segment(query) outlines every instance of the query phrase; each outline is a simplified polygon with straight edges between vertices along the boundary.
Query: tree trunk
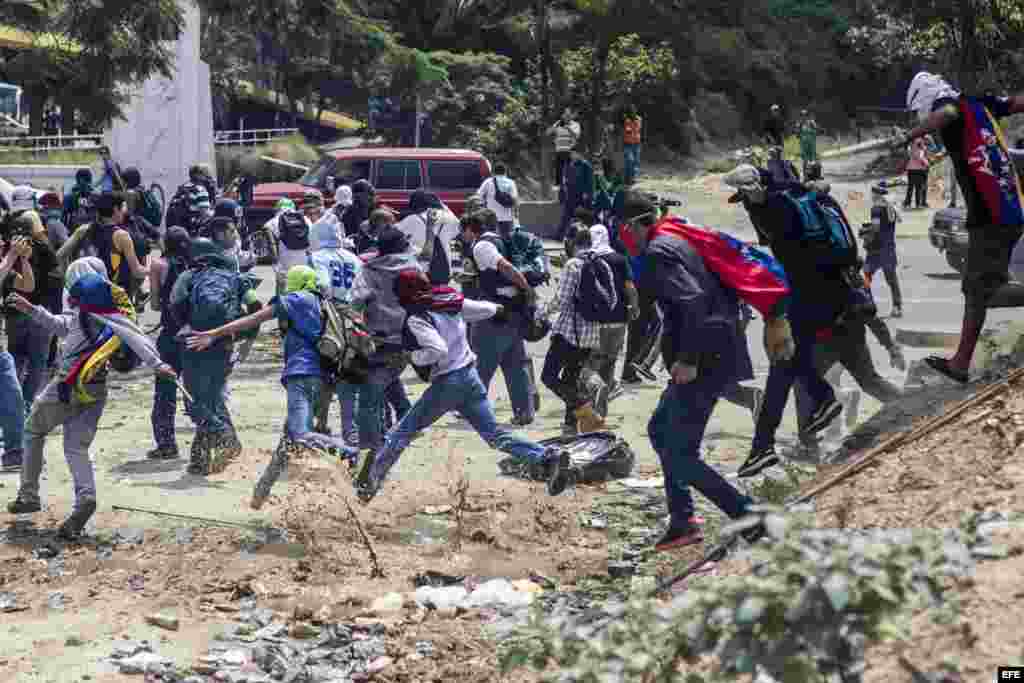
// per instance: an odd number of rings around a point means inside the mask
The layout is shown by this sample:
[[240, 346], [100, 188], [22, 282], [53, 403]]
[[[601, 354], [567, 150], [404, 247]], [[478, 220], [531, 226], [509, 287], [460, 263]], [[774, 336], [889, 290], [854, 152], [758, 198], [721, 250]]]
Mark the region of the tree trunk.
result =
[[545, 132], [551, 120], [550, 77], [550, 44], [549, 40], [547, 0], [536, 0], [537, 41], [542, 85], [541, 101], [542, 111], [540, 146], [541, 169], [540, 176], [541, 198], [547, 201], [551, 196], [551, 151], [550, 141]]
[[602, 38], [594, 50], [593, 57], [593, 67], [591, 83], [590, 102], [588, 117], [589, 152], [592, 156], [597, 153], [603, 129], [603, 115], [602, 108], [605, 95], [607, 75], [607, 70], [611, 46], [610, 42]]
[[960, 4], [960, 19], [961, 49], [959, 69], [959, 77], [961, 89], [972, 73], [976, 51], [976, 13], [972, 2], [968, 0], [962, 0]]

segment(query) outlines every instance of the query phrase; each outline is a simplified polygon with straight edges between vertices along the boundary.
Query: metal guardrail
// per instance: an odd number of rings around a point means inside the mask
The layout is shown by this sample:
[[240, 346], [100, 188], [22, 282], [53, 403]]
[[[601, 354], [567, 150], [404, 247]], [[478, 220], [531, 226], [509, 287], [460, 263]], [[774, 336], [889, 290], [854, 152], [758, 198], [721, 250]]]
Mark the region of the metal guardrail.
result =
[[223, 146], [232, 145], [252, 145], [263, 144], [298, 133], [299, 128], [277, 128], [273, 129], [245, 129], [226, 131], [215, 131], [214, 136], [214, 144]]
[[24, 136], [0, 137], [0, 150], [24, 150], [37, 151], [94, 149], [103, 145], [103, 134], [63, 135], [59, 134], [52, 136]]

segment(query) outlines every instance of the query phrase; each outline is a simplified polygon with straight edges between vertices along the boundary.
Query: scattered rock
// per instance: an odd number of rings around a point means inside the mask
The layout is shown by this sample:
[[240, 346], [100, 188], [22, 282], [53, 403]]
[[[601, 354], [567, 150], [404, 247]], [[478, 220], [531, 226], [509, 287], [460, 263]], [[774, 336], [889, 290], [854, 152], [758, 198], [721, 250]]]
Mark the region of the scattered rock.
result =
[[60, 549], [54, 542], [49, 542], [37, 547], [33, 551], [33, 555], [35, 559], [51, 559], [57, 557], [60, 553]]
[[374, 674], [379, 673], [391, 666], [393, 662], [392, 658], [385, 656], [373, 660], [368, 666], [366, 670], [368, 674]]
[[144, 543], [145, 535], [144, 530], [140, 528], [122, 527], [115, 532], [114, 540], [115, 544], [134, 545], [140, 545]]
[[145, 577], [141, 574], [135, 574], [128, 578], [128, 585], [131, 590], [136, 591], [143, 591], [145, 584]]
[[80, 636], [72, 634], [67, 636], [65, 640], [65, 647], [78, 647], [83, 645], [84, 643], [83, 639]]
[[393, 614], [402, 611], [405, 601], [403, 596], [398, 593], [389, 593], [374, 600], [370, 607], [370, 612], [378, 616], [383, 616]]
[[65, 595], [61, 592], [53, 592], [48, 595], [47, 604], [50, 609], [59, 610], [63, 610], [65, 605]]
[[128, 658], [119, 660], [117, 663], [121, 673], [129, 675], [151, 673], [158, 673], [172, 664], [170, 660], [150, 652], [141, 652]]
[[615, 579], [624, 578], [633, 575], [636, 571], [637, 567], [634, 563], [627, 561], [620, 562], [608, 562], [608, 573], [611, 578]]
[[180, 627], [180, 622], [178, 618], [172, 615], [160, 614], [154, 614], [146, 617], [146, 622], [150, 624], [167, 630], [178, 631]]
[[28, 610], [28, 607], [19, 604], [16, 597], [13, 593], [5, 592], [0, 593], [0, 612], [10, 613]]
[[145, 641], [138, 641], [124, 640], [115, 645], [111, 658], [116, 659], [125, 659], [144, 652], [152, 652], [151, 646]]
[[293, 625], [290, 630], [291, 637], [298, 639], [308, 639], [317, 637], [320, 633], [320, 629], [308, 623], [301, 622]]
[[313, 618], [313, 623], [318, 624], [327, 624], [333, 619], [333, 613], [331, 609], [328, 605], [323, 605], [316, 613]]
[[434, 587], [451, 586], [463, 583], [466, 577], [443, 574], [443, 573], [431, 570], [427, 570], [421, 574], [416, 575], [412, 580], [413, 584], [417, 587], [430, 586]]
[[516, 590], [510, 582], [504, 579], [495, 579], [482, 584], [469, 595], [463, 606], [468, 607], [502, 606], [515, 607], [530, 605], [535, 597], [536, 593], [523, 593]]
[[446, 505], [441, 505], [425, 506], [422, 511], [423, 514], [430, 515], [442, 515], [447, 514], [453, 511], [453, 506], [445, 504]]

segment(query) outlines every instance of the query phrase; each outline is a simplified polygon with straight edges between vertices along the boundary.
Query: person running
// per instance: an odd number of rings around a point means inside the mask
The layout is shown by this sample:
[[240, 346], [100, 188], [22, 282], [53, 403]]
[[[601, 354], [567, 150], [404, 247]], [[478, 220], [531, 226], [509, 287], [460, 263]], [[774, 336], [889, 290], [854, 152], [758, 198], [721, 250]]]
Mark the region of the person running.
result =
[[174, 369], [162, 361], [155, 346], [133, 320], [134, 314], [126, 292], [95, 271], [104, 265], [98, 262], [80, 268], [77, 261], [69, 268], [65, 282], [73, 308], [66, 313], [55, 315], [15, 293], [8, 297], [8, 305], [13, 306], [63, 339], [61, 370], [36, 400], [28, 419], [20, 486], [16, 499], [6, 506], [10, 514], [36, 513], [41, 510], [39, 483], [43, 465], [43, 452], [47, 436], [59, 427], [63, 430], [64, 453], [73, 479], [75, 502], [72, 514], [59, 526], [58, 537], [67, 540], [76, 540], [97, 508], [97, 495], [94, 471], [88, 452], [96, 434], [107, 400], [107, 365], [113, 336], [129, 347], [147, 367], [168, 378], [176, 377]]
[[557, 496], [567, 487], [572, 476], [571, 463], [567, 452], [546, 448], [516, 436], [499, 427], [485, 389], [475, 369], [475, 358], [466, 338], [466, 322], [501, 315], [502, 307], [496, 304], [465, 299], [453, 288], [433, 286], [420, 269], [408, 269], [399, 273], [394, 285], [398, 300], [406, 314], [402, 330], [403, 344], [412, 354], [412, 362], [417, 371], [430, 385], [408, 413], [389, 433], [382, 448], [368, 455], [361, 464], [354, 483], [357, 496], [366, 505], [376, 496], [388, 474], [416, 433], [431, 426], [447, 413], [456, 411], [465, 417], [490, 447], [510, 455], [527, 466], [538, 465], [549, 467], [548, 493]]
[[986, 318], [986, 309], [993, 296], [1009, 279], [1008, 270], [1011, 254], [1024, 229], [1024, 209], [1019, 178], [1010, 159], [999, 123], [1001, 119], [1024, 111], [1024, 95], [1009, 97], [978, 97], [957, 92], [940, 76], [922, 72], [914, 77], [907, 92], [907, 108], [916, 112], [921, 123], [909, 132], [904, 142], [908, 143], [932, 132], [938, 132], [947, 151], [954, 163], [967, 210], [968, 252], [962, 286], [965, 304], [960, 341], [955, 355], [950, 359], [934, 356], [924, 359], [930, 367], [953, 381], [963, 384], [968, 383], [970, 363]]
[[[171, 226], [167, 231], [163, 239], [161, 258], [154, 259], [150, 271], [150, 291], [154, 293], [150, 301], [151, 309], [160, 313], [160, 333], [157, 339], [156, 346], [164, 362], [180, 374], [183, 369], [183, 349], [177, 336], [182, 326], [171, 312], [170, 296], [177, 279], [190, 268], [191, 239], [186, 229], [179, 226]], [[146, 454], [148, 458], [158, 460], [179, 458], [179, 449], [176, 438], [175, 426], [178, 386], [176, 381], [158, 375], [155, 382], [151, 422], [155, 447]]]
[[220, 327], [190, 335], [186, 345], [191, 351], [202, 352], [217, 341], [250, 330], [257, 330], [262, 323], [275, 318], [284, 323], [287, 330], [284, 342], [284, 365], [281, 381], [287, 392], [287, 413], [284, 434], [268, 465], [255, 486], [250, 505], [252, 509], [259, 510], [266, 502], [274, 485], [286, 468], [294, 444], [303, 443], [332, 452], [353, 461], [358, 454], [358, 449], [347, 446], [341, 442], [313, 432], [314, 415], [320, 398], [323, 370], [316, 344], [322, 330], [322, 318], [317, 273], [309, 266], [295, 266], [288, 272], [285, 294], [272, 300], [271, 304], [254, 313]]
[[[702, 543], [705, 537], [696, 518], [690, 487], [696, 488], [729, 517], [736, 520], [747, 515], [754, 501], [733, 487], [723, 476], [701, 459], [700, 448], [709, 419], [724, 387], [753, 376], [746, 338], [741, 331], [738, 293], [725, 285], [686, 238], [676, 234], [668, 226], [662, 231], [656, 206], [642, 195], [631, 194], [625, 201], [625, 217], [631, 255], [642, 255], [647, 263], [639, 288], [653, 292], [665, 314], [665, 330], [660, 346], [665, 364], [672, 377], [648, 423], [648, 435], [662, 465], [670, 523], [654, 548], [659, 551]], [[766, 322], [765, 346], [770, 358], [785, 357], [793, 345], [787, 322], [776, 305], [775, 315]], [[765, 533], [760, 525], [743, 532], [749, 542], [754, 542]], [[744, 261], [736, 264], [737, 269], [750, 268]]]
[[[363, 265], [359, 257], [342, 246], [342, 224], [338, 221], [331, 222], [322, 220], [313, 227], [319, 248], [311, 253], [310, 263], [320, 278], [321, 290], [337, 307], [350, 306], [352, 289]], [[355, 419], [355, 414], [359, 385], [344, 381], [334, 381], [326, 376], [317, 417], [316, 432], [331, 435], [327, 425], [332, 396], [337, 395], [341, 410], [341, 434], [345, 442], [350, 445], [359, 446], [358, 430]]]
[[895, 240], [895, 226], [902, 220], [899, 214], [887, 199], [888, 190], [883, 181], [872, 188], [872, 201], [870, 238], [863, 242], [867, 253], [864, 270], [869, 289], [876, 271], [881, 270], [890, 289], [892, 298], [892, 310], [889, 317], [896, 318], [902, 317], [902, 298], [897, 268], [898, 264]]

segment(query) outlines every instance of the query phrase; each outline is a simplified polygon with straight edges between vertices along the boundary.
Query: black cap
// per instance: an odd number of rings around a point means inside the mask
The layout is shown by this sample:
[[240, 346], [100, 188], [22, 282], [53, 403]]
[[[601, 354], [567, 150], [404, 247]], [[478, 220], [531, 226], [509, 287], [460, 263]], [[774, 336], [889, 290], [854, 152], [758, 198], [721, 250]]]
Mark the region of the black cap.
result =
[[94, 204], [98, 211], [108, 212], [112, 211], [115, 207], [126, 202], [125, 196], [119, 192], [103, 192], [96, 197]]

